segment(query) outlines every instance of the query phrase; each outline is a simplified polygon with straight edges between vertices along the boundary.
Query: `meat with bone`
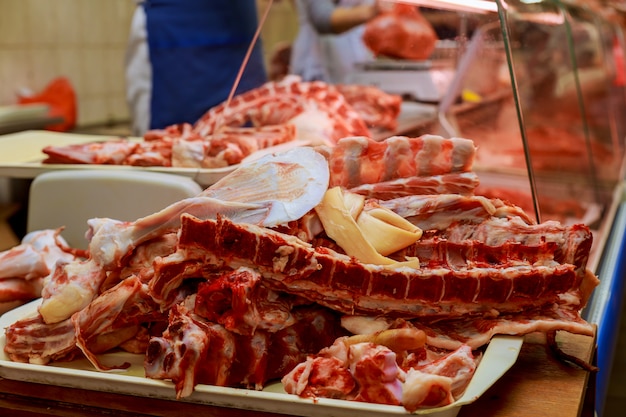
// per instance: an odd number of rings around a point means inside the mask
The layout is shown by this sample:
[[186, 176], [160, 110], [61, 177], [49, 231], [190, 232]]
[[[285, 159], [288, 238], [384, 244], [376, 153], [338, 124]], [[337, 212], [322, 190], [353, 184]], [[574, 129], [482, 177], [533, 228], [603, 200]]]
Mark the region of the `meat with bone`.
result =
[[415, 176], [386, 181], [372, 184], [363, 184], [350, 188], [349, 191], [371, 198], [383, 200], [388, 200], [395, 199], [399, 197], [407, 197], [421, 195], [429, 196], [443, 194], [471, 195], [475, 189], [479, 184], [478, 176], [473, 172], [449, 173], [448, 174], [424, 176]]
[[[595, 330], [579, 316], [598, 279], [585, 268], [592, 237], [585, 225], [564, 227], [556, 223], [534, 224], [514, 207], [495, 199], [444, 195], [420, 201], [420, 195], [398, 201], [368, 201], [343, 189], [344, 202], [386, 205], [383, 218], [398, 216], [420, 224], [408, 246], [388, 255], [403, 258], [416, 242], [422, 258], [382, 265], [347, 256], [346, 248], [323, 244], [330, 239], [304, 240], [275, 230], [321, 212], [319, 202], [339, 186], [328, 190], [330, 162], [310, 148], [301, 148], [234, 172], [194, 200], [182, 202], [146, 218], [125, 225], [109, 219], [95, 219], [89, 260], [70, 262], [46, 288], [43, 303], [53, 300], [64, 314], [45, 322], [42, 308], [35, 320], [25, 319], [7, 328], [6, 352], [12, 359], [44, 363], [83, 354], [100, 366], [93, 355], [108, 346], [149, 345], [145, 374], [174, 381], [179, 399], [190, 394], [197, 382], [259, 388], [270, 378], [280, 378], [305, 359], [298, 355], [303, 351], [314, 353], [330, 345], [345, 330], [373, 346], [372, 355], [365, 354], [367, 371], [354, 380], [362, 399], [371, 401], [397, 398], [407, 408], [430, 405], [429, 386], [440, 392], [456, 392], [456, 382], [412, 372], [410, 395], [391, 395], [396, 388], [392, 379], [381, 386], [373, 376], [381, 370], [387, 350], [396, 355], [402, 367], [419, 369], [433, 361], [430, 353], [385, 345], [387, 331], [422, 329], [421, 343], [447, 350], [480, 348], [498, 333], [521, 335], [535, 330], [552, 334], [559, 330], [589, 335]], [[426, 160], [419, 170], [414, 165], [405, 178], [470, 172], [474, 149], [470, 141], [426, 137], [398, 142], [424, 144], [446, 150], [434, 164]], [[372, 335], [345, 324], [355, 320], [339, 320], [339, 314], [376, 316], [380, 333]], [[346, 369], [329, 373], [339, 384], [316, 393], [333, 396], [352, 391]], [[365, 152], [363, 164], [376, 167], [379, 154]], [[150, 326], [151, 320], [160, 320], [169, 313], [168, 329]], [[472, 361], [460, 368], [458, 375], [471, 374]], [[84, 307], [73, 302], [84, 295]], [[312, 318], [322, 316], [328, 319], [319, 324]], [[317, 336], [335, 332], [327, 341]], [[347, 218], [353, 216], [352, 207], [346, 207]], [[345, 218], [338, 218], [335, 226], [341, 227]], [[162, 251], [151, 246], [163, 243]], [[182, 343], [187, 353], [176, 349]], [[468, 217], [461, 208], [470, 207]], [[303, 336], [316, 334], [312, 341]], [[448, 395], [437, 397], [449, 401]]]
[[122, 139], [117, 140], [87, 143], [88, 144], [77, 144], [61, 146], [48, 146], [43, 148], [42, 152], [48, 156], [42, 163], [51, 164], [105, 164], [118, 165], [123, 164], [124, 160], [134, 153], [139, 144], [137, 143]]
[[474, 225], [481, 223], [492, 218], [498, 218], [519, 217], [522, 222], [528, 225], [535, 222], [516, 206], [509, 205], [498, 199], [489, 199], [482, 196], [466, 196], [455, 194], [443, 194], [405, 196], [376, 202], [382, 206], [389, 209], [403, 217], [423, 230], [444, 230], [456, 223]]
[[[126, 276], [114, 284], [106, 285], [111, 278], [107, 278], [107, 282], [94, 290], [98, 295], [81, 310], [73, 304], [67, 307], [77, 312], [64, 319], [52, 310], [44, 310], [47, 319], [51, 317], [55, 320], [45, 321], [40, 308], [39, 314], [34, 318], [27, 318], [14, 323], [6, 329], [7, 341], [5, 351], [14, 361], [44, 364], [54, 361], [72, 361], [80, 352], [91, 361], [96, 368], [101, 370], [123, 368], [126, 364], [103, 365], [96, 355], [116, 347], [122, 347], [133, 342], [134, 352], [145, 352], [148, 340], [144, 342], [137, 340], [145, 333], [167, 321], [167, 310], [170, 306], [165, 304], [159, 305], [150, 295], [147, 284], [141, 282], [139, 275]], [[170, 303], [176, 304], [195, 291], [192, 285], [179, 284]], [[78, 286], [68, 287], [74, 290], [86, 285], [83, 281], [89, 281], [89, 276], [77, 273], [66, 278], [73, 281], [81, 281]], [[78, 293], [69, 290], [70, 297], [66, 296], [65, 300], [55, 297], [55, 301], [77, 302], [83, 301]], [[152, 241], [137, 249], [138, 254], [147, 251], [156, 254]], [[112, 275], [119, 277], [132, 268], [133, 261]], [[164, 240], [160, 239], [156, 242], [163, 244]], [[78, 301], [72, 300], [71, 296], [77, 297]]]
[[354, 109], [362, 118], [368, 127], [373, 128], [378, 127], [392, 131], [397, 128], [397, 120], [401, 110], [402, 96], [387, 93], [374, 86], [361, 85], [355, 84], [338, 84], [336, 87]]
[[529, 334], [535, 332], [547, 334], [563, 331], [578, 334], [592, 336], [595, 331], [593, 326], [581, 318], [576, 308], [563, 308], [558, 303], [536, 310], [529, 310], [516, 313], [504, 314], [497, 317], [481, 317], [435, 321], [424, 321], [412, 320], [411, 323], [418, 328], [427, 332], [427, 345], [443, 349], [450, 350], [458, 348], [461, 344], [466, 344], [475, 349], [488, 343], [492, 336], [499, 334], [510, 335]]
[[30, 244], [22, 244], [0, 253], [0, 261], [4, 267], [0, 271], [0, 279], [17, 278], [22, 278], [25, 280], [38, 277], [42, 277], [48, 274], [50, 270], [41, 253], [35, 250]]
[[338, 349], [345, 347], [349, 352], [341, 355], [349, 359], [346, 364], [332, 355], [332, 346], [327, 354], [324, 350], [316, 357], [310, 357], [282, 379], [286, 392], [304, 397], [327, 397], [384, 404], [398, 405], [402, 403], [402, 393], [401, 372], [396, 363], [396, 354], [384, 346], [366, 343], [362, 343], [346, 347], [339, 339], [336, 343]]
[[131, 222], [125, 222], [103, 218], [89, 220], [89, 259], [82, 262], [71, 263], [57, 269], [51, 279], [51, 283], [42, 292], [43, 301], [39, 309], [46, 322], [51, 323], [61, 321], [87, 306], [105, 280], [108, 272], [122, 265], [126, 257], [141, 244], [177, 230], [180, 225], [181, 214], [188, 213], [201, 218], [215, 218], [218, 214], [242, 221], [272, 226], [298, 219], [319, 203], [328, 185], [328, 168], [325, 159], [311, 148], [301, 147], [276, 155], [269, 155], [242, 167], [205, 190], [199, 196], [179, 201], [158, 212]]
[[298, 76], [289, 76], [282, 80], [269, 82], [262, 86], [244, 93], [207, 111], [194, 125], [183, 123], [149, 131], [144, 136], [144, 141], [118, 139], [91, 143], [60, 146], [47, 146], [42, 150], [48, 157], [42, 162], [52, 164], [111, 164], [116, 165], [213, 168], [239, 164], [246, 157], [259, 150], [291, 142], [297, 147], [295, 139], [299, 138], [312, 144], [324, 144], [332, 146], [342, 137], [370, 134], [366, 121], [373, 126], [393, 127], [399, 114], [401, 101], [399, 97], [387, 94], [374, 87], [350, 85], [339, 88], [319, 81], [303, 83]]
[[45, 323], [40, 314], [17, 321], [5, 329], [6, 339], [4, 351], [11, 360], [16, 362], [29, 363], [44, 365], [57, 360], [71, 360], [79, 355], [81, 350], [77, 349], [73, 323], [69, 319], [53, 324]]
[[271, 226], [298, 219], [313, 208], [321, 199], [328, 185], [328, 169], [322, 157], [310, 148], [302, 147], [275, 156], [269, 155], [239, 169], [211, 186], [196, 197], [182, 200], [167, 207], [161, 211], [132, 222], [122, 222], [104, 219], [90, 220], [91, 233], [89, 249], [91, 257], [104, 267], [111, 265], [141, 243], [175, 230], [179, 227], [181, 213], [188, 213], [201, 218], [215, 218], [218, 213], [242, 221]]
[[247, 268], [239, 268], [233, 271], [221, 274], [216, 278], [200, 285], [197, 292], [194, 313], [223, 326], [229, 331], [244, 335], [252, 335], [258, 330], [265, 330], [274, 333], [295, 324], [296, 319], [292, 312], [293, 306], [298, 304], [292, 297], [272, 291], [262, 284], [260, 274], [254, 270]]
[[345, 313], [380, 314], [405, 317], [456, 317], [467, 315], [509, 313], [555, 303], [564, 295], [579, 301], [570, 308], [581, 308], [589, 294], [580, 294], [580, 287], [586, 283], [577, 266], [570, 264], [560, 264], [551, 260], [542, 264], [503, 260], [487, 267], [467, 267], [453, 270], [446, 266], [394, 269], [372, 264], [364, 264], [327, 248], [314, 248], [294, 237], [253, 225], [235, 223], [226, 219], [200, 221], [185, 215], [181, 225], [179, 251], [189, 247], [189, 257], [200, 254], [203, 258], [200, 262], [231, 267], [247, 266], [257, 269], [270, 287], [300, 296]]
[[131, 254], [127, 255], [121, 268], [116, 269], [107, 273], [107, 277], [100, 287], [100, 291], [103, 291], [130, 277], [136, 277], [143, 283], [148, 283], [153, 278], [154, 272], [154, 265], [155, 259], [167, 256], [175, 252], [178, 241], [175, 231], [160, 236], [150, 240], [138, 246]]
[[293, 142], [296, 137], [295, 125], [287, 123], [279, 125], [263, 126], [254, 128], [240, 127], [225, 127], [211, 137], [208, 141], [201, 138], [196, 140], [176, 141], [172, 148], [172, 166], [179, 167], [218, 168], [238, 164], [245, 158], [257, 151], [289, 142]]
[[147, 285], [140, 282], [137, 278], [133, 276], [121, 282], [94, 299], [87, 307], [79, 311], [71, 317], [77, 346], [97, 369], [104, 370], [127, 368], [130, 364], [106, 365], [101, 362], [96, 355], [108, 351], [135, 336], [139, 331], [141, 325], [151, 324], [155, 322], [166, 322], [166, 315], [160, 311], [157, 304], [150, 296]]
[[233, 98], [231, 102], [225, 102], [208, 110], [194, 125], [194, 130], [203, 137], [216, 133], [224, 126], [243, 126], [250, 122], [255, 126], [263, 126], [290, 123], [295, 125], [300, 138], [306, 131], [319, 138], [314, 142], [334, 144], [342, 137], [360, 135], [369, 136], [369, 130], [360, 115], [350, 105], [338, 89], [321, 81], [303, 82], [299, 77], [291, 75], [279, 81], [271, 81], [258, 88], [246, 92]]
[[402, 401], [407, 411], [415, 411], [420, 408], [441, 406], [450, 404], [462, 394], [474, 373], [476, 366], [475, 359], [469, 346], [463, 344], [462, 346], [443, 357], [420, 367], [412, 368], [408, 370], [404, 381]]
[[274, 126], [248, 127], [225, 127], [210, 137], [204, 137], [194, 132], [190, 124], [172, 125], [164, 130], [151, 131], [143, 142], [124, 139], [90, 143], [59, 146], [47, 146], [42, 150], [48, 157], [42, 162], [48, 164], [90, 164], [113, 165], [214, 168], [238, 164], [246, 157], [259, 150], [294, 141], [295, 137], [295, 126], [291, 124], [283, 124]]
[[363, 40], [366, 46], [376, 55], [381, 55], [393, 58], [417, 60], [426, 60], [435, 49], [437, 38], [436, 33], [431, 25], [413, 5], [396, 3], [391, 9], [380, 14], [365, 25], [365, 30], [363, 34]]
[[[170, 325], [161, 337], [153, 338], [148, 347], [145, 364], [147, 378], [170, 379], [175, 383], [178, 398], [189, 396], [198, 383], [225, 386], [240, 386], [261, 389], [268, 380], [279, 378], [311, 354], [330, 344], [343, 333], [333, 313], [315, 306], [302, 306], [292, 310], [292, 320], [285, 323], [276, 322], [271, 313], [262, 315], [258, 329], [248, 332], [231, 331], [221, 324], [209, 320], [196, 313], [200, 311], [209, 311], [205, 306], [199, 311], [197, 305], [203, 301], [196, 299], [195, 312], [175, 304], [170, 311]], [[219, 290], [214, 293], [205, 294], [210, 298], [212, 294], [219, 297], [226, 295]], [[228, 323], [233, 316], [229, 314], [218, 321]], [[223, 313], [234, 313], [227, 308]], [[233, 274], [249, 273], [240, 271]]]
[[41, 150], [48, 156], [42, 163], [47, 164], [82, 164], [115, 165], [160, 166], [170, 166], [171, 143], [151, 142], [138, 142], [120, 138], [107, 141], [55, 146], [47, 146]]
[[424, 135], [417, 138], [394, 136], [380, 142], [364, 137], [347, 137], [342, 139], [332, 148], [318, 149], [327, 157], [330, 171], [330, 186], [342, 186], [348, 188], [356, 187], [365, 184], [377, 184], [402, 178], [423, 177], [467, 172], [471, 171], [475, 153], [475, 147], [471, 140], [459, 138], [445, 139], [439, 136], [431, 135]]
[[51, 275], [49, 280], [41, 291], [42, 302], [38, 307], [38, 311], [45, 322], [50, 324], [62, 322], [88, 305], [96, 294], [106, 278], [106, 271], [92, 259], [67, 263], [63, 265], [59, 265]]
[[31, 231], [24, 237], [19, 245], [0, 253], [0, 314], [40, 296], [45, 281], [54, 270], [57, 263], [68, 263], [74, 260], [80, 251], [73, 251], [60, 235], [62, 229], [50, 230]]
[[286, 391], [304, 397], [325, 397], [404, 406], [407, 410], [412, 412], [422, 408], [429, 408], [450, 404], [464, 389], [469, 382], [476, 367], [475, 359], [470, 348], [465, 345], [450, 353], [426, 365], [403, 369], [394, 351], [383, 345], [365, 342], [354, 344], [347, 344], [345, 338], [338, 338], [333, 345], [308, 358], [283, 377], [282, 381]]

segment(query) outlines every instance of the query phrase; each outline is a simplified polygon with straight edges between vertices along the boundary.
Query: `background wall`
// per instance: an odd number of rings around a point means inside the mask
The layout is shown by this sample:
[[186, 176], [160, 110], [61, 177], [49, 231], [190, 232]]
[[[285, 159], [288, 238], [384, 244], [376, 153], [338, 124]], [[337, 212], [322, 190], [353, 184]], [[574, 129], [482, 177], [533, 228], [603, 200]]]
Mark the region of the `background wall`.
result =
[[61, 75], [69, 78], [77, 93], [79, 107], [78, 122], [81, 126], [128, 119], [128, 111], [124, 98], [125, 89], [123, 67], [125, 49], [134, 3], [130, 0], [0, 0], [0, 105], [16, 103], [16, 92], [23, 87], [39, 92], [54, 78]]
[[[124, 58], [130, 23], [135, 4], [133, 0], [0, 0], [0, 105], [15, 104], [17, 91], [23, 88], [40, 91], [56, 76], [65, 76], [70, 80], [76, 91], [78, 102], [78, 126], [113, 124], [128, 121], [128, 110], [125, 100]], [[297, 21], [293, 12], [292, 2], [287, 0], [275, 0], [262, 33], [264, 49], [267, 60], [277, 42], [293, 39], [297, 30]], [[269, 0], [257, 0], [259, 12], [264, 11]]]
[[[262, 29], [261, 36], [263, 44], [263, 48], [266, 64], [268, 63], [271, 56], [277, 46], [284, 43], [292, 43], [297, 34], [298, 26], [297, 15], [295, 11], [295, 7], [292, 0], [274, 0], [266, 21]], [[263, 14], [270, 0], [257, 0], [257, 7], [259, 15]]]

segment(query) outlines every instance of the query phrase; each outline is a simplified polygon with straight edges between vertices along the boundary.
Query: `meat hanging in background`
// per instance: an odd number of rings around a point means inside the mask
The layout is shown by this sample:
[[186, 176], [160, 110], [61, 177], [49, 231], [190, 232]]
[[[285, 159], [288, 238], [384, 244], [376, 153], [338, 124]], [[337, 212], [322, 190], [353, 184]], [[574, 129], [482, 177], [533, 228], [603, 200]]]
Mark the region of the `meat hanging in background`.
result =
[[393, 8], [382, 13], [367, 23], [363, 35], [363, 40], [366, 46], [377, 56], [383, 55], [391, 58], [417, 60], [425, 60], [432, 54], [438, 39], [435, 31], [431, 24], [425, 19], [415, 6], [404, 4], [395, 4]]

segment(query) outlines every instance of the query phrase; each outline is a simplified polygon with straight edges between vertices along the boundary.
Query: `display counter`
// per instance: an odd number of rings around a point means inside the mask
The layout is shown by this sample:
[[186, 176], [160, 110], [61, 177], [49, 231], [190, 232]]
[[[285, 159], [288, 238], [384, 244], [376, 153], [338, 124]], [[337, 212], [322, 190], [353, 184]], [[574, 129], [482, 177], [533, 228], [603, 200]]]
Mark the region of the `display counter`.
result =
[[[510, 1], [481, 2], [487, 9], [475, 11], [478, 26], [468, 43], [454, 44], [458, 68], [441, 105], [405, 102], [396, 131], [376, 132], [375, 139], [381, 139], [394, 134], [416, 136], [425, 133], [442, 133], [474, 139], [480, 151], [478, 164], [501, 181], [509, 170], [529, 188], [531, 208], [539, 221], [559, 219], [550, 217], [552, 207], [575, 201], [582, 204], [580, 209], [598, 208], [599, 216], [588, 224], [593, 231], [598, 255], [589, 265], [600, 277], [602, 283], [590, 302], [585, 318], [597, 327], [595, 338], [560, 332], [557, 337], [558, 346], [569, 354], [600, 367], [599, 373], [594, 374], [557, 359], [540, 334], [526, 335], [517, 361], [498, 381], [474, 402], [461, 408], [457, 416], [585, 416], [602, 415], [616, 338], [615, 314], [623, 303], [623, 253], [626, 208], [615, 211], [615, 191], [623, 181], [626, 128], [616, 116], [623, 113], [624, 85], [615, 85], [614, 58], [607, 46], [621, 39], [617, 33], [599, 32], [603, 25], [584, 10], [566, 10], [560, 1]], [[97, 392], [93, 388], [60, 386], [52, 382], [44, 384], [11, 379], [0, 379], [0, 413], [15, 416], [142, 416], [279, 416], [284, 414], [239, 409], [236, 403], [229, 407], [201, 404], [189, 400], [133, 395], [118, 390]], [[601, 83], [582, 75], [601, 73]], [[557, 52], [561, 59], [556, 66], [550, 62]], [[507, 191], [521, 191], [515, 185]], [[486, 76], [485, 67], [493, 71]]]

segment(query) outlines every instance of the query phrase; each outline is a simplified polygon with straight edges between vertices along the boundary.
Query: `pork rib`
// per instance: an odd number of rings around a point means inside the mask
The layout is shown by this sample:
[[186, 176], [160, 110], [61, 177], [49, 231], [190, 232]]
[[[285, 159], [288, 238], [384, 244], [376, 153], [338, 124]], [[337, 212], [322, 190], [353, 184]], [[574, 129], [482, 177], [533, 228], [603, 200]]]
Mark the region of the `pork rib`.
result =
[[416, 176], [396, 179], [374, 184], [364, 184], [350, 188], [349, 191], [369, 197], [384, 200], [388, 200], [419, 195], [456, 194], [465, 195], [471, 195], [476, 187], [480, 184], [477, 174], [470, 172], [425, 176]]
[[387, 93], [374, 86], [351, 84], [338, 84], [336, 87], [349, 103], [361, 116], [365, 122], [369, 127], [380, 127], [392, 131], [396, 129], [397, 125], [397, 119], [401, 111], [402, 97], [399, 95]]
[[306, 358], [307, 354], [312, 354], [331, 344], [341, 333], [337, 325], [338, 321], [330, 311], [314, 306], [294, 310], [295, 323], [274, 333], [263, 330], [259, 330], [250, 335], [242, 335], [229, 331], [221, 325], [206, 320], [181, 305], [174, 305], [170, 311], [170, 325], [161, 337], [151, 338], [145, 360], [146, 377], [158, 379], [170, 379], [175, 383], [177, 398], [187, 397], [191, 394], [195, 385], [199, 383], [222, 386], [241, 386], [257, 389], [261, 389], [267, 381], [281, 377]]
[[415, 138], [393, 136], [381, 142], [365, 137], [343, 137], [333, 148], [321, 147], [317, 148], [328, 160], [330, 172], [330, 182], [329, 187], [338, 186], [349, 188], [355, 187], [365, 184], [376, 184], [401, 178], [433, 176], [467, 172], [471, 171], [475, 154], [475, 146], [471, 140], [459, 138], [446, 139], [442, 137], [433, 135], [425, 135]]
[[329, 133], [331, 144], [345, 136], [362, 135], [369, 136], [369, 130], [360, 115], [350, 105], [338, 89], [333, 86], [320, 81], [304, 82], [297, 76], [289, 76], [279, 81], [271, 81], [257, 88], [234, 97], [229, 103], [225, 102], [208, 110], [194, 125], [194, 131], [203, 137], [218, 132], [224, 126], [242, 126], [248, 122], [258, 126], [292, 123], [298, 126], [301, 119], [297, 119], [299, 115], [309, 112], [321, 111], [331, 125]]
[[467, 314], [493, 314], [513, 312], [559, 302], [560, 298], [567, 295], [571, 304], [581, 308], [586, 297], [580, 289], [587, 275], [581, 276], [575, 265], [551, 262], [541, 265], [520, 262], [496, 264], [485, 267], [451, 269], [447, 267], [390, 269], [381, 266], [361, 263], [327, 248], [314, 248], [294, 237], [271, 230], [247, 224], [237, 224], [227, 219], [201, 221], [185, 215], [182, 220], [179, 248], [189, 249], [189, 257], [201, 255], [206, 263], [231, 267], [247, 266], [258, 270], [271, 287], [300, 296], [344, 313], [381, 314], [406, 317], [456, 317]]

